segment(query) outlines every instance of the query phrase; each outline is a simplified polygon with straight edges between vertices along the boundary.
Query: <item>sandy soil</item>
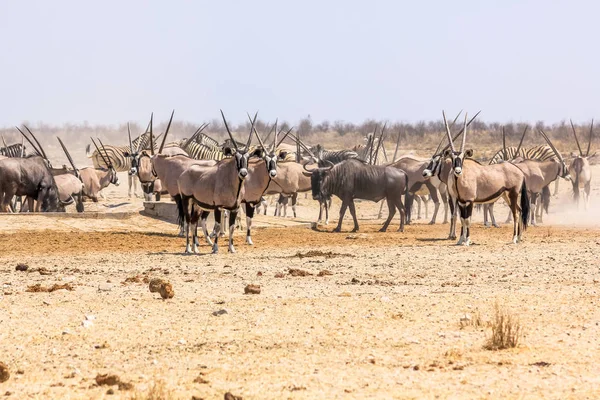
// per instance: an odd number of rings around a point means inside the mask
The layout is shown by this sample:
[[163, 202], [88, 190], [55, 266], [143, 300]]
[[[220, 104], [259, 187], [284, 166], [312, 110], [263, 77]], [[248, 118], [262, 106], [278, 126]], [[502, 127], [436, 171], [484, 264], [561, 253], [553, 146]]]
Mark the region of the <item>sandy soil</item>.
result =
[[[379, 206], [360, 202], [361, 232], [349, 234], [350, 224], [339, 234], [294, 227], [256, 229], [253, 248], [243, 244], [243, 234], [236, 234], [237, 254], [210, 255], [206, 244], [199, 256], [183, 256], [184, 241], [176, 236], [176, 226], [135, 214], [126, 218], [95, 219], [0, 216], [0, 360], [11, 370], [10, 380], [0, 384], [0, 394], [10, 398], [113, 399], [140, 396], [156, 385], [171, 399], [222, 398], [225, 391], [246, 398], [596, 398], [600, 396], [600, 308], [600, 244], [597, 209], [574, 211], [568, 204], [567, 186], [563, 183], [544, 225], [529, 228], [521, 245], [510, 245], [512, 227], [485, 228], [477, 221], [473, 230], [473, 247], [458, 247], [446, 240], [448, 225], [426, 226], [423, 219], [399, 234], [395, 220], [388, 233], [377, 233], [381, 222], [373, 220]], [[484, 349], [496, 301], [518, 317], [525, 334], [516, 349], [493, 351]], [[124, 198], [127, 189], [121, 186], [100, 208], [138, 210], [142, 202]], [[168, 301], [149, 291], [145, 278], [164, 278], [172, 283], [176, 296]], [[113, 373], [134, 386], [128, 391], [96, 385], [97, 374]], [[73, 291], [27, 292], [34, 285], [71, 284]], [[315, 218], [315, 205], [301, 196], [300, 217]], [[260, 295], [243, 294], [246, 284], [261, 285]], [[301, 268], [312, 275], [291, 276], [289, 268]], [[473, 322], [480, 316], [482, 324], [461, 323], [467, 313]], [[14, 270], [18, 262], [29, 266], [26, 272]], [[506, 217], [505, 208], [498, 207], [499, 222]], [[212, 315], [223, 308], [227, 314]], [[325, 269], [332, 275], [318, 276]]]

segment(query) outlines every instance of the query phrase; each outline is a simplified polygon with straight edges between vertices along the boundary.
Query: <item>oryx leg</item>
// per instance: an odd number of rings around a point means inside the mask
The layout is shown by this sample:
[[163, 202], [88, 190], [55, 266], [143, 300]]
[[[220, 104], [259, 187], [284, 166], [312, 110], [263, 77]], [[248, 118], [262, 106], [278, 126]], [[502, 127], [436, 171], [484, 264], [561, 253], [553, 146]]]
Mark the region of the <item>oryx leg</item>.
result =
[[421, 218], [421, 209], [422, 199], [420, 195], [417, 195], [416, 194], [415, 199], [417, 203], [417, 220], [420, 220]]
[[[219, 208], [214, 211], [215, 225], [215, 230], [218, 231], [220, 230], [220, 225], [222, 216], [222, 212]], [[218, 252], [218, 243], [219, 235], [216, 235], [213, 246], [212, 254], [217, 254]]]
[[199, 246], [198, 235], [198, 222], [201, 214], [200, 210], [196, 205], [195, 207], [192, 200], [192, 208], [190, 222], [188, 225], [190, 230], [192, 228], [193, 236], [193, 253], [198, 255], [199, 251], [198, 246]]
[[559, 184], [559, 179], [556, 179], [555, 182], [555, 186], [553, 196], [558, 196]]
[[211, 212], [207, 211], [202, 211], [200, 215], [200, 226], [203, 232], [206, 241], [209, 246], [213, 246], [213, 243], [210, 236], [208, 232], [207, 223], [207, 219]]
[[589, 201], [591, 188], [591, 181], [590, 181], [585, 185], [584, 190], [584, 206], [585, 210], [587, 210], [589, 205]]
[[235, 230], [235, 225], [239, 209], [234, 209], [236, 210], [230, 210], [229, 213], [229, 224], [230, 222], [229, 231], [229, 242], [228, 249], [230, 253], [235, 253], [235, 249], [233, 243], [233, 237]]
[[341, 229], [343, 220], [346, 210], [348, 207], [347, 201], [343, 200], [342, 203], [340, 210], [339, 219], [337, 227], [332, 231], [335, 232], [341, 232]]
[[428, 219], [428, 204], [430, 200], [429, 196], [427, 196], [422, 200], [424, 201], [425, 211], [425, 219]]
[[388, 209], [388, 216], [384, 224], [380, 230], [380, 232], [384, 232], [386, 231], [394, 216], [396, 212], [396, 205], [391, 197], [389, 197], [385, 200], [387, 201]]
[[249, 245], [253, 245], [253, 242], [251, 236], [252, 217], [253, 218], [255, 211], [255, 210], [254, 206], [248, 203], [246, 203], [246, 208], [245, 206], [246, 214], [246, 220], [247, 228], [246, 243]]
[[359, 229], [356, 213], [354, 201], [351, 199], [349, 202], [349, 208], [351, 215], [353, 219], [354, 226], [351, 232], [357, 232]]
[[[437, 188], [429, 182], [425, 185], [429, 188], [431, 199], [433, 200], [434, 204], [434, 209], [431, 221], [428, 223], [432, 225], [436, 223], [437, 216], [440, 205]], [[427, 212], [427, 207], [426, 209], [426, 214]]]
[[456, 225], [457, 215], [458, 209], [456, 201], [451, 197], [449, 197], [448, 205], [450, 210], [450, 229], [448, 239], [450, 240], [454, 240], [457, 238], [456, 233]]
[[531, 224], [532, 226], [536, 226], [536, 212], [538, 208], [538, 194], [536, 193], [531, 193], [530, 197], [531, 211], [530, 210], [531, 216]]
[[[47, 195], [48, 190], [46, 188], [42, 188], [38, 193], [37, 201], [35, 205], [35, 212], [39, 212], [41, 211], [41, 207], [43, 200]], [[33, 202], [33, 198], [32, 197], [31, 202]]]
[[[131, 198], [132, 196], [132, 186], [134, 181], [133, 180], [133, 175], [129, 174], [128, 175], [128, 198]], [[102, 193], [101, 196], [103, 197]]]
[[470, 246], [470, 225], [472, 212], [473, 208], [473, 202], [469, 202], [463, 205], [459, 204], [458, 206], [461, 218], [461, 236], [458, 241], [456, 245], [461, 245]]
[[494, 204], [496, 203], [490, 203], [489, 206], [488, 210], [489, 212], [489, 216], [491, 220], [492, 226], [496, 228], [499, 228], [499, 226], [496, 221], [495, 219], [494, 210]]
[[449, 210], [448, 198], [447, 189], [444, 190], [440, 190], [441, 198], [442, 198], [442, 202], [444, 206], [444, 217], [443, 224], [448, 223], [448, 208]]
[[405, 197], [406, 218], [406, 224], [410, 224], [412, 221], [412, 211], [415, 194], [408, 192]]
[[296, 218], [297, 218], [296, 208], [297, 202], [298, 194], [296, 191], [292, 196], [291, 201], [292, 199], [292, 207], [293, 217]]
[[510, 208], [513, 220], [513, 238], [512, 242], [516, 244], [520, 241], [521, 236], [523, 228], [522, 223], [520, 216], [521, 211], [518, 200], [519, 200], [519, 192], [516, 190], [512, 190], [508, 193], [505, 192], [503, 196], [506, 202]]
[[192, 202], [194, 201], [190, 198], [181, 198], [182, 204], [185, 211], [184, 217], [185, 223], [184, 222], [185, 228], [185, 233], [186, 241], [185, 254], [192, 254], [192, 249], [190, 243], [190, 232], [191, 226], [190, 221], [192, 216], [193, 208]]

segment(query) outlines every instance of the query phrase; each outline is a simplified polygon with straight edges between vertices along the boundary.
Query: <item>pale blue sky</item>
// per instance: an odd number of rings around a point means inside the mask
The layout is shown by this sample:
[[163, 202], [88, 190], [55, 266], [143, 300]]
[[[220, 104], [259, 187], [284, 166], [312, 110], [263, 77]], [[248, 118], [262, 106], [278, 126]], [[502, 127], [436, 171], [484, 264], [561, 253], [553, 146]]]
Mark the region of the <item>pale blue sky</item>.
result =
[[410, 121], [439, 119], [442, 107], [453, 113], [463, 108], [474, 112], [482, 108], [481, 118], [487, 121], [557, 121], [568, 117], [584, 122], [597, 115], [597, 97], [600, 81], [597, 77], [600, 2], [588, 1], [244, 1], [0, 1], [0, 126], [12, 126], [25, 120], [53, 123], [82, 122], [115, 124], [130, 120], [144, 124], [152, 110], [165, 121], [173, 107], [179, 120], [202, 121], [217, 117], [220, 107], [233, 122], [244, 121], [246, 111], [259, 110], [262, 120], [279, 118], [294, 122], [310, 113], [315, 123], [324, 119], [360, 122], [368, 118]]

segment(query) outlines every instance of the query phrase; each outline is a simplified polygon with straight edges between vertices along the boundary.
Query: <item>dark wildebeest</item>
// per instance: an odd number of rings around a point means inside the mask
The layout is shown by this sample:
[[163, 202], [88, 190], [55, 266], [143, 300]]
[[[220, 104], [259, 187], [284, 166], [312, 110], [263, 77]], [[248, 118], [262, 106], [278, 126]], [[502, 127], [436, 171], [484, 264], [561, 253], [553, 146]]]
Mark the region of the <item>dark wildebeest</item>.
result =
[[360, 199], [378, 202], [385, 198], [388, 205], [388, 217], [380, 231], [386, 231], [397, 210], [401, 213], [399, 231], [403, 231], [404, 227], [406, 214], [404, 205], [402, 201], [402, 195], [405, 195], [408, 185], [408, 177], [404, 172], [396, 168], [388, 166], [370, 165], [361, 160], [351, 159], [335, 165], [331, 164], [327, 167], [318, 168], [310, 170], [304, 166], [306, 175], [311, 177], [311, 186], [313, 199], [318, 200], [326, 199], [333, 194], [342, 200], [339, 221], [333, 232], [340, 232], [346, 210], [348, 207], [353, 218], [354, 226], [353, 233], [359, 229], [355, 210], [354, 199]]

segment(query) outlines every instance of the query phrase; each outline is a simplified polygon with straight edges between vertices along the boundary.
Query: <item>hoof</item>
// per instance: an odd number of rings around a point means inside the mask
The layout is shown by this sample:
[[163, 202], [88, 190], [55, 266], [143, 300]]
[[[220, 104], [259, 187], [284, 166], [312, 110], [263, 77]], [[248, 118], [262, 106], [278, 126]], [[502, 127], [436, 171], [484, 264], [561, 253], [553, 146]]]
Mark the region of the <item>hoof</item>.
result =
[[435, 221], [431, 221], [427, 224], [430, 225], [434, 225], [435, 223]]
[[382, 228], [378, 231], [381, 232], [386, 232], [387, 229], [386, 228]]
[[229, 252], [230, 253], [236, 253], [236, 252], [233, 246], [230, 246], [228, 250]]
[[252, 246], [253, 244], [253, 242], [250, 236], [249, 235], [246, 239], [246, 242], [247, 244]]
[[497, 224], [494, 224], [493, 227], [495, 228], [499, 228], [501, 227]]
[[341, 228], [336, 228], [331, 231], [334, 233], [339, 233], [341, 232]]

